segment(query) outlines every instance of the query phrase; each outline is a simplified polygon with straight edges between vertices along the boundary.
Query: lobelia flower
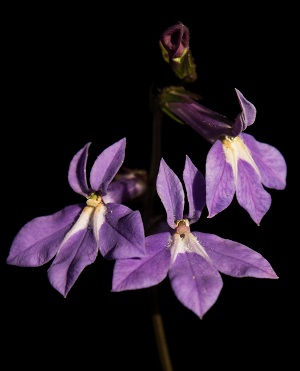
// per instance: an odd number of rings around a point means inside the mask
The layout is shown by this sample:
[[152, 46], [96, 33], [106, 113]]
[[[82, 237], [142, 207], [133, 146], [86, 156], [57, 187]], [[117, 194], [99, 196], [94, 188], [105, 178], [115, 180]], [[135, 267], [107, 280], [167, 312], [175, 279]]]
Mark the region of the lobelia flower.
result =
[[186, 82], [193, 82], [197, 79], [196, 66], [190, 49], [189, 44], [190, 37], [188, 28], [180, 22], [170, 27], [162, 33], [159, 43], [162, 53], [163, 58], [171, 67], [176, 76]]
[[23, 226], [13, 240], [7, 259], [7, 264], [25, 267], [36, 267], [48, 263], [53, 257], [54, 259], [48, 270], [48, 278], [52, 286], [65, 297], [85, 267], [94, 262], [99, 251], [107, 259], [120, 259], [132, 257], [139, 257], [145, 255], [145, 240], [144, 229], [140, 213], [118, 203], [123, 201], [131, 195], [136, 196], [141, 190], [141, 179], [129, 177], [128, 187], [124, 186], [126, 178], [122, 175], [120, 179], [112, 181], [123, 163], [125, 156], [126, 137], [107, 148], [98, 156], [91, 169], [90, 176], [90, 185], [88, 185], [86, 175], [86, 167], [89, 147], [91, 143], [87, 143], [73, 158], [69, 166], [68, 179], [70, 185], [73, 190], [87, 199], [85, 203], [68, 206], [52, 215], [35, 218]]
[[209, 213], [208, 217], [211, 218], [228, 207], [232, 201], [235, 194], [239, 204], [247, 211], [255, 223], [259, 225], [261, 220], [271, 206], [271, 196], [264, 187], [282, 190], [286, 187], [287, 166], [284, 157], [276, 148], [268, 144], [257, 141], [252, 135], [243, 133], [247, 127], [253, 124], [256, 118], [256, 107], [246, 99], [239, 90], [235, 88], [241, 110], [234, 121], [213, 111], [198, 103], [196, 95], [188, 92], [183, 88], [169, 87], [162, 91], [160, 97], [160, 103], [162, 110], [174, 119], [190, 126], [212, 145], [208, 153], [206, 161], [206, 202]]
[[161, 161], [157, 181], [157, 191], [166, 211], [169, 231], [153, 234], [146, 237], [146, 246], [147, 256], [136, 259], [115, 260], [113, 274], [112, 291], [119, 291], [145, 288], [156, 285], [168, 276], [173, 290], [179, 301], [201, 318], [215, 304], [223, 285], [221, 273], [234, 277], [249, 277], [277, 279], [278, 277], [267, 260], [261, 255], [243, 244], [211, 234], [198, 232], [191, 232], [190, 225], [198, 221], [205, 203], [205, 182], [202, 174], [186, 155], [185, 166], [183, 176], [189, 207], [188, 214], [184, 216], [184, 192], [183, 187], [179, 179], [162, 158]]

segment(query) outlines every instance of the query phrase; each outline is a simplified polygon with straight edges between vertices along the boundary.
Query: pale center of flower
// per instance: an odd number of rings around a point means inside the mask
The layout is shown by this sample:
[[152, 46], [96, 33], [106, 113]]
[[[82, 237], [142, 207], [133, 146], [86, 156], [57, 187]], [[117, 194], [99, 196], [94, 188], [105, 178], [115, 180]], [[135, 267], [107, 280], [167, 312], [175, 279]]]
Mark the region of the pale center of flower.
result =
[[228, 163], [232, 166], [235, 183], [237, 182], [238, 162], [239, 159], [243, 160], [249, 163], [260, 177], [260, 173], [253, 159], [249, 150], [243, 141], [241, 137], [237, 136], [238, 137], [231, 137], [227, 136], [222, 140], [223, 148], [224, 152], [227, 163]]
[[190, 233], [189, 221], [186, 219], [181, 219], [183, 220], [179, 220], [175, 221], [176, 226], [175, 229], [175, 233], [179, 234], [181, 239], [183, 239], [185, 236], [185, 234]]
[[91, 194], [93, 195], [90, 195], [86, 202], [87, 205], [95, 208], [102, 202], [102, 200], [101, 196], [100, 196], [96, 194]]
[[86, 203], [88, 206], [93, 208], [93, 230], [96, 241], [99, 242], [99, 231], [101, 227], [104, 223], [105, 221], [106, 207], [100, 195], [94, 193], [90, 195], [91, 196], [87, 199]]
[[64, 239], [61, 244], [58, 251], [59, 252], [63, 245], [73, 236], [78, 232], [87, 229], [90, 223], [90, 221], [93, 215], [94, 209], [90, 207], [85, 207], [82, 211], [78, 219], [69, 231], [65, 236]]
[[182, 253], [194, 253], [199, 255], [204, 258], [210, 260], [206, 252], [203, 247], [197, 239], [195, 235], [190, 231], [190, 222], [186, 219], [182, 219], [175, 222], [176, 223], [175, 232], [172, 238], [171, 246], [171, 257], [172, 255], [171, 262], [173, 263], [178, 255]]

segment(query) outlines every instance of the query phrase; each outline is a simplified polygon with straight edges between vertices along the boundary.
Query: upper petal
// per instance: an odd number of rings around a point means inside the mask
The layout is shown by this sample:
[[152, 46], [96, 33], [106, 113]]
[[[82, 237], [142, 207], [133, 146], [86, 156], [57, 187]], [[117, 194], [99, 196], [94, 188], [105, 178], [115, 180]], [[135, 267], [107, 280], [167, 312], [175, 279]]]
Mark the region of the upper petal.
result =
[[259, 170], [262, 182], [266, 187], [281, 190], [285, 188], [286, 186], [287, 166], [284, 158], [282, 155], [276, 148], [265, 143], [258, 142], [254, 137], [248, 134], [243, 134], [241, 135], [244, 142], [248, 148]]
[[184, 202], [184, 193], [182, 185], [178, 177], [170, 168], [162, 158], [160, 164], [159, 170], [156, 183], [157, 192], [163, 204], [167, 214], [167, 222], [171, 228], [176, 228], [175, 220], [180, 220], [183, 218]]
[[86, 168], [88, 153], [89, 148], [91, 143], [89, 142], [74, 156], [71, 162], [69, 167], [68, 178], [69, 183], [72, 189], [77, 193], [87, 197], [90, 191], [87, 183], [86, 174]]
[[177, 257], [174, 263], [169, 270], [169, 275], [173, 291], [181, 303], [192, 311], [198, 316], [202, 318], [207, 311], [214, 305], [221, 291], [223, 284], [221, 276], [218, 271], [208, 260], [197, 254], [193, 253], [180, 253]]
[[262, 185], [261, 180], [259, 176], [253, 167], [249, 162], [239, 159], [238, 162], [238, 177], [236, 190], [236, 194], [237, 200], [242, 207], [248, 212], [255, 223], [259, 225], [262, 218], [266, 213], [269, 209], [271, 205], [271, 198], [270, 194], [266, 191]]
[[90, 182], [91, 186], [94, 191], [99, 191], [103, 196], [106, 192], [109, 184], [117, 173], [123, 162], [125, 157], [126, 138], [124, 138], [110, 146], [105, 149], [97, 158], [92, 167], [90, 175]]
[[183, 174], [183, 177], [187, 193], [187, 197], [189, 205], [189, 212], [188, 217], [190, 224], [194, 223], [199, 220], [203, 208], [205, 204], [206, 193], [205, 186], [205, 182], [204, 177], [201, 172], [197, 169], [188, 156], [186, 156], [185, 166]]
[[112, 287], [112, 291], [118, 291], [138, 289], [154, 286], [162, 281], [167, 275], [171, 259], [171, 254], [168, 246], [170, 239], [170, 234], [166, 232], [146, 237], [146, 251], [147, 255], [145, 257], [137, 259], [133, 259], [117, 260], [114, 265]]
[[267, 278], [274, 279], [278, 278], [270, 264], [262, 255], [244, 245], [234, 241], [222, 238], [216, 235], [198, 232], [193, 232], [202, 246], [204, 247], [206, 252], [214, 265], [219, 271], [227, 275], [235, 277], [246, 277]]
[[[108, 259], [124, 259], [145, 256], [145, 239], [144, 228], [140, 213], [139, 211], [133, 211], [126, 206], [113, 203], [106, 204], [105, 220], [98, 224], [100, 229], [94, 230], [94, 234], [98, 234], [98, 246], [102, 255]], [[98, 216], [102, 218], [101, 214]]]
[[253, 124], [255, 122], [256, 116], [256, 109], [254, 105], [250, 102], [246, 100], [242, 93], [237, 89], [235, 89], [239, 102], [242, 112], [238, 114], [238, 115], [235, 121], [233, 129], [232, 136], [237, 136], [249, 126]]
[[206, 163], [206, 173], [205, 177], [206, 181], [206, 202], [209, 213], [208, 218], [211, 218], [228, 207], [232, 201], [235, 193], [235, 186], [232, 166], [227, 162], [226, 162], [222, 143], [217, 140], [212, 146], [207, 156]]
[[6, 262], [12, 265], [34, 267], [43, 265], [52, 259], [55, 255], [62, 241], [81, 211], [82, 211], [82, 205], [73, 205], [67, 207], [56, 213], [48, 216], [44, 216], [35, 218], [24, 225], [15, 237], [12, 243]]
[[95, 239], [91, 229], [88, 227], [88, 222], [83, 229], [79, 229], [73, 234], [72, 234], [65, 240], [53, 262], [48, 270], [48, 277], [51, 284], [57, 290], [65, 297], [66, 297], [68, 293], [85, 267], [95, 261], [98, 251]]

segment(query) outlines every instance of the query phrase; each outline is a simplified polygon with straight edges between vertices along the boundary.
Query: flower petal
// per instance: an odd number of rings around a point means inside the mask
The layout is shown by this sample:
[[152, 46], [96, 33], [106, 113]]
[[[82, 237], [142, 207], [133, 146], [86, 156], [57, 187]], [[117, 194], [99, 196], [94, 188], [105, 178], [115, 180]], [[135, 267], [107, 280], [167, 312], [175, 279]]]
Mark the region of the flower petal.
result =
[[184, 202], [184, 193], [182, 185], [178, 177], [177, 176], [166, 163], [163, 158], [161, 160], [159, 170], [156, 183], [157, 192], [165, 208], [167, 215], [167, 222], [171, 228], [176, 228], [175, 220], [180, 220], [183, 218]]
[[214, 265], [220, 272], [233, 277], [246, 277], [267, 278], [274, 279], [278, 278], [270, 264], [262, 255], [244, 245], [234, 241], [222, 238], [216, 235], [198, 232], [192, 232], [196, 237], [205, 250]]
[[221, 276], [216, 268], [206, 259], [197, 254], [191, 253], [180, 253], [177, 257], [169, 272], [170, 279], [172, 288], [179, 301], [201, 318], [215, 303], [221, 291], [223, 284]]
[[105, 221], [99, 224], [99, 229], [94, 231], [95, 234], [98, 233], [99, 239], [98, 246], [102, 255], [108, 259], [123, 259], [141, 257], [145, 255], [145, 239], [144, 228], [140, 213], [139, 211], [133, 211], [126, 206], [112, 203], [106, 205], [107, 210], [105, 214]]
[[266, 187], [275, 189], [280, 190], [284, 189], [286, 186], [287, 166], [284, 158], [280, 152], [276, 148], [265, 143], [258, 142], [254, 137], [248, 134], [241, 134], [242, 138], [244, 142], [250, 151], [253, 158], [260, 172], [262, 182]]
[[15, 237], [12, 243], [9, 254], [6, 260], [7, 264], [26, 267], [35, 267], [40, 266], [50, 261], [55, 255], [66, 234], [82, 210], [82, 205], [73, 205], [67, 207], [56, 213], [48, 216], [44, 216], [35, 218], [24, 225]]
[[237, 183], [236, 194], [237, 200], [242, 207], [249, 213], [254, 222], [258, 225], [263, 217], [269, 209], [271, 205], [271, 197], [269, 193], [263, 187], [259, 176], [253, 167], [246, 161], [239, 159], [238, 162], [238, 179]]
[[125, 155], [126, 138], [124, 138], [110, 146], [105, 149], [97, 158], [92, 167], [90, 175], [90, 182], [91, 186], [94, 191], [98, 191], [103, 195], [106, 193], [108, 185], [113, 179], [124, 161]]
[[194, 223], [198, 221], [201, 215], [201, 213], [205, 204], [206, 194], [204, 177], [201, 172], [197, 169], [188, 156], [186, 156], [185, 166], [183, 174], [183, 177], [187, 193], [187, 197], [189, 205], [189, 212], [188, 217], [190, 224]]
[[93, 263], [97, 256], [98, 251], [95, 239], [91, 229], [89, 229], [87, 224], [85, 229], [79, 229], [76, 233], [71, 235], [63, 244], [48, 271], [48, 277], [51, 285], [65, 297], [66, 297], [68, 293], [85, 267]]
[[86, 166], [87, 162], [88, 152], [91, 142], [89, 142], [74, 156], [71, 162], [69, 167], [68, 178], [69, 183], [72, 189], [77, 193], [83, 196], [87, 197], [90, 192], [87, 182], [86, 175]]
[[236, 135], [233, 136], [237, 136], [241, 133], [240, 132], [245, 130], [246, 128], [254, 123], [256, 118], [256, 109], [254, 105], [250, 102], [246, 100], [242, 93], [237, 89], [235, 89], [236, 93], [238, 97], [239, 103], [242, 110], [242, 111], [237, 117], [235, 121], [234, 128], [234, 130], [237, 125], [238, 127], [242, 126], [242, 130], [234, 134]]
[[207, 218], [211, 218], [228, 207], [232, 201], [235, 193], [235, 187], [232, 168], [230, 164], [226, 162], [222, 143], [218, 141], [212, 145], [207, 156], [206, 163], [206, 202], [209, 214]]
[[154, 286], [162, 281], [167, 275], [170, 264], [171, 256], [170, 250], [168, 246], [170, 238], [170, 233], [164, 232], [146, 237], [146, 248], [147, 256], [139, 259], [132, 259], [116, 260], [113, 272], [112, 291], [118, 291], [138, 289]]

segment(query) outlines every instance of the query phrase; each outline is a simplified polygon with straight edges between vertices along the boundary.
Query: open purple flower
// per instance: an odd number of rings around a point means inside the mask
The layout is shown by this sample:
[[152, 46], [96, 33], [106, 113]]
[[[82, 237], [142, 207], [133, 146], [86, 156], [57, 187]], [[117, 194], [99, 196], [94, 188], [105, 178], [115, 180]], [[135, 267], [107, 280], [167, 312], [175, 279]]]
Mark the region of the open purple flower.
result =
[[8, 264], [26, 267], [36, 267], [48, 263], [53, 257], [54, 259], [48, 270], [48, 277], [51, 285], [65, 297], [85, 267], [95, 261], [98, 251], [107, 259], [120, 259], [143, 256], [145, 252], [145, 238], [142, 220], [139, 211], [133, 211], [127, 207], [114, 201], [120, 202], [131, 193], [136, 194], [136, 190], [131, 176], [129, 187], [124, 186], [124, 176], [120, 180], [112, 181], [124, 161], [125, 153], [126, 139], [124, 138], [107, 148], [98, 156], [91, 169], [90, 176], [90, 185], [88, 185], [86, 175], [86, 167], [89, 147], [91, 143], [87, 143], [73, 158], [70, 164], [68, 176], [69, 184], [74, 191], [87, 199], [86, 203], [68, 206], [53, 215], [38, 217], [24, 225], [13, 240], [7, 260]]
[[190, 225], [198, 221], [205, 203], [205, 183], [203, 175], [193, 164], [187, 155], [183, 175], [189, 206], [188, 214], [184, 217], [184, 191], [180, 180], [162, 158], [160, 165], [157, 181], [157, 192], [165, 208], [167, 216], [167, 221], [170, 231], [157, 233], [146, 237], [146, 246], [147, 256], [137, 259], [116, 260], [113, 273], [112, 291], [118, 291], [139, 289], [157, 285], [168, 275], [175, 294], [180, 302], [201, 318], [215, 304], [223, 285], [221, 273], [235, 277], [249, 277], [277, 279], [278, 277], [267, 260], [258, 253], [243, 244], [219, 237], [213, 234], [190, 231]]
[[234, 121], [207, 108], [195, 101], [195, 96], [181, 88], [168, 88], [161, 93], [161, 101], [162, 109], [173, 118], [187, 124], [212, 144], [206, 160], [206, 202], [209, 213], [208, 217], [212, 217], [227, 208], [232, 201], [235, 194], [239, 204], [244, 208], [258, 225], [271, 206], [271, 197], [264, 187], [281, 190], [286, 187], [287, 166], [284, 158], [278, 150], [269, 144], [259, 142], [251, 135], [243, 133], [247, 127], [253, 124], [256, 118], [256, 109], [253, 104], [246, 100], [239, 90], [235, 89], [237, 94], [241, 110]]

